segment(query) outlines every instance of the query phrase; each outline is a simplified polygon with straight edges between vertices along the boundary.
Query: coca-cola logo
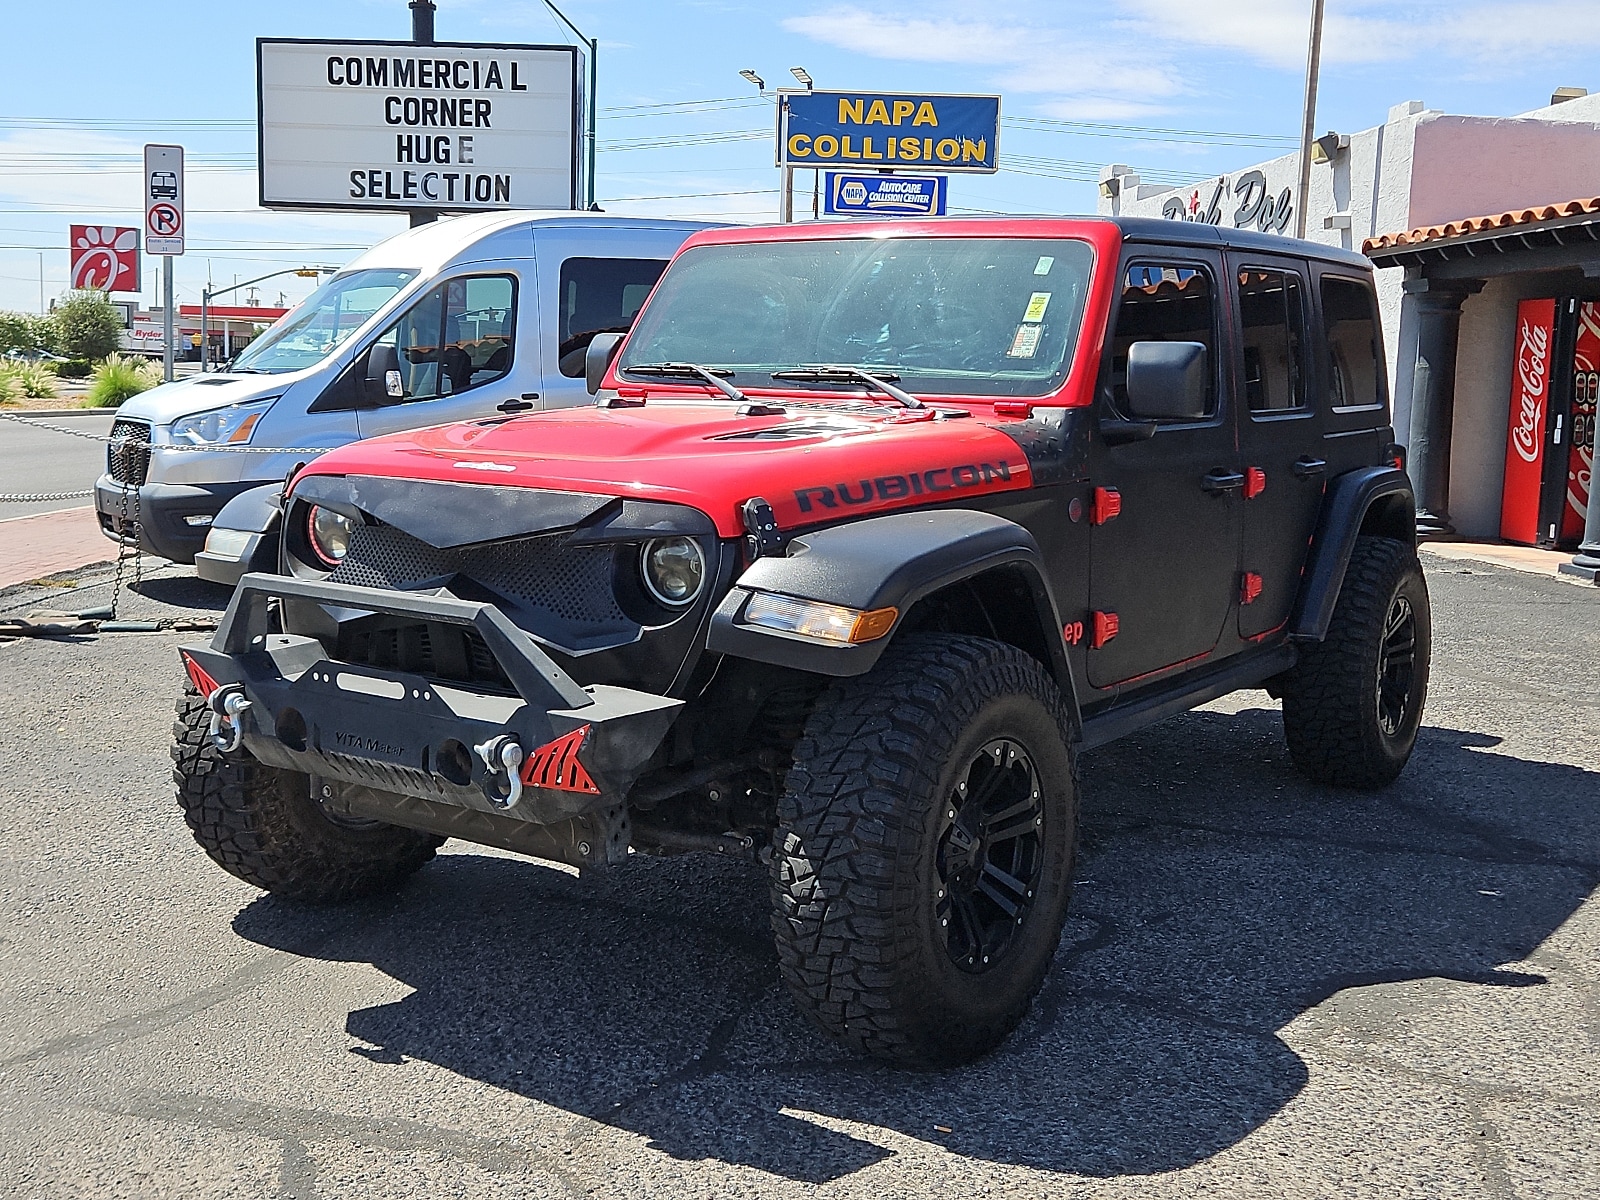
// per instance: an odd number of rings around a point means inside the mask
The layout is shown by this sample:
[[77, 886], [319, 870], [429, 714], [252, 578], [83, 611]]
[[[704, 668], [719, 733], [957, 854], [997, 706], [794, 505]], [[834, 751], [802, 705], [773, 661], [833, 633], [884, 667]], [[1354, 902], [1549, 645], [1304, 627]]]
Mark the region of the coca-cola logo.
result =
[[1539, 449], [1539, 431], [1548, 380], [1549, 331], [1541, 325], [1526, 321], [1522, 324], [1517, 366], [1521, 394], [1519, 419], [1512, 432], [1513, 447], [1520, 458], [1531, 464], [1537, 461]]

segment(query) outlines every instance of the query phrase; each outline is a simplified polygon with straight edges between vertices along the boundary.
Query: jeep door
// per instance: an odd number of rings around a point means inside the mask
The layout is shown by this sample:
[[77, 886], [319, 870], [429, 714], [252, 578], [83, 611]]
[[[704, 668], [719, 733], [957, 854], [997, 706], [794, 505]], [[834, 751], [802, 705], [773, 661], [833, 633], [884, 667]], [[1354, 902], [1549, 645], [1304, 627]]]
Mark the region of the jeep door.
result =
[[[1198, 663], [1218, 652], [1226, 630], [1224, 653], [1237, 646], [1230, 619], [1237, 594], [1241, 477], [1233, 427], [1223, 264], [1219, 252], [1130, 247], [1120, 267], [1120, 295], [1102, 365], [1099, 433], [1092, 464], [1090, 612], [1086, 627], [1088, 681], [1098, 690], [1134, 683], [1163, 670]], [[1139, 342], [1198, 342], [1205, 348], [1205, 413], [1197, 419], [1144, 419], [1129, 403], [1127, 376], [1130, 347]]]
[[1227, 257], [1235, 283], [1235, 321], [1242, 349], [1235, 366], [1239, 439], [1246, 480], [1242, 493], [1243, 540], [1238, 628], [1242, 639], [1263, 638], [1283, 629], [1292, 610], [1310, 541], [1318, 520], [1327, 474], [1320, 405], [1315, 394], [1309, 335], [1312, 325], [1312, 301], [1305, 261], [1255, 254], [1232, 253]]
[[444, 279], [425, 291], [375, 340], [375, 345], [395, 347], [399, 395], [391, 388], [385, 404], [359, 409], [357, 419], [361, 438], [491, 415], [499, 404], [516, 397], [525, 372], [516, 361], [519, 350], [518, 322], [537, 321], [537, 304], [531, 288], [523, 288], [517, 268], [485, 265], [481, 270]]

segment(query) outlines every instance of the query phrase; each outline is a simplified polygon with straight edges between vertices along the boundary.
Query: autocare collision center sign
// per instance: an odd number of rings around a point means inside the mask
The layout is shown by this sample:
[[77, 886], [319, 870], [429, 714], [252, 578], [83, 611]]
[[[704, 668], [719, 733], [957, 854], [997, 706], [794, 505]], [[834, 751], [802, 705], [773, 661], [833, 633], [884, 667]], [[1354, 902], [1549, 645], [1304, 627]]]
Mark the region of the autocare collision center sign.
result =
[[841, 167], [882, 170], [936, 170], [943, 172], [993, 173], [997, 171], [1000, 97], [853, 92], [783, 92], [779, 94], [778, 165], [792, 167]]
[[445, 43], [422, 47], [411, 43], [257, 39], [260, 202], [265, 207], [459, 211], [516, 208], [576, 208], [579, 137], [578, 57], [576, 47]]

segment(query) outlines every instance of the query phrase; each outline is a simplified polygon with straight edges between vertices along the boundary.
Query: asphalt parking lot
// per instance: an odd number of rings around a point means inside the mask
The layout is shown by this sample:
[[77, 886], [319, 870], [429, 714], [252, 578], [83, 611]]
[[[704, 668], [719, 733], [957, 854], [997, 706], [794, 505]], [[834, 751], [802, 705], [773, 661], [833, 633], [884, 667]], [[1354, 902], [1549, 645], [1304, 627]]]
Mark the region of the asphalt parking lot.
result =
[[[760, 872], [720, 858], [641, 859], [590, 878], [453, 842], [396, 897], [338, 910], [292, 908], [223, 875], [192, 843], [169, 792], [166, 743], [180, 635], [160, 633], [0, 644], [0, 1194], [11, 1196], [433, 1196], [1582, 1197], [1600, 1194], [1600, 768], [1600, 589], [1427, 556], [1436, 613], [1436, 664], [1425, 729], [1408, 774], [1382, 795], [1351, 795], [1309, 786], [1289, 766], [1271, 700], [1245, 692], [1084, 757], [1083, 867], [1066, 938], [1036, 1011], [1002, 1050], [967, 1070], [917, 1075], [858, 1060], [814, 1037], [782, 994], [767, 933], [766, 886]], [[173, 568], [155, 571], [121, 616], [214, 615], [226, 597]], [[89, 572], [80, 587], [0, 591], [0, 611], [104, 602], [105, 579]]]

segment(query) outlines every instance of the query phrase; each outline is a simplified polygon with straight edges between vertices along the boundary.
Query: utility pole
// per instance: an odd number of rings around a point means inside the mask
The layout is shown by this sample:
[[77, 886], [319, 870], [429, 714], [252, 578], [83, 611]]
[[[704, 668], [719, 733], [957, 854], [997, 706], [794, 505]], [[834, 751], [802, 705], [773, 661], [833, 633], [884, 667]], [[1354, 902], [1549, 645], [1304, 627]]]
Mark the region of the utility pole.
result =
[[1319, 79], [1325, 0], [1313, 0], [1307, 62], [1301, 146], [1300, 153], [1296, 227], [1298, 238], [1305, 239], [1307, 232], [1309, 193], [1316, 108]]
[[44, 265], [43, 252], [39, 253], [39, 282], [40, 312], [41, 316], [46, 315], [45, 299]]
[[546, 6], [579, 40], [585, 47], [588, 60], [587, 131], [586, 209], [596, 210], [596, 153], [597, 69], [598, 39], [589, 38], [550, 0], [542, 0]]
[[[433, 0], [408, 0], [412, 16], [412, 39], [414, 44], [420, 46], [431, 46], [435, 44], [434, 21], [436, 6]], [[413, 228], [437, 221], [438, 215], [436, 211], [425, 209], [412, 209], [409, 214], [409, 225]]]

